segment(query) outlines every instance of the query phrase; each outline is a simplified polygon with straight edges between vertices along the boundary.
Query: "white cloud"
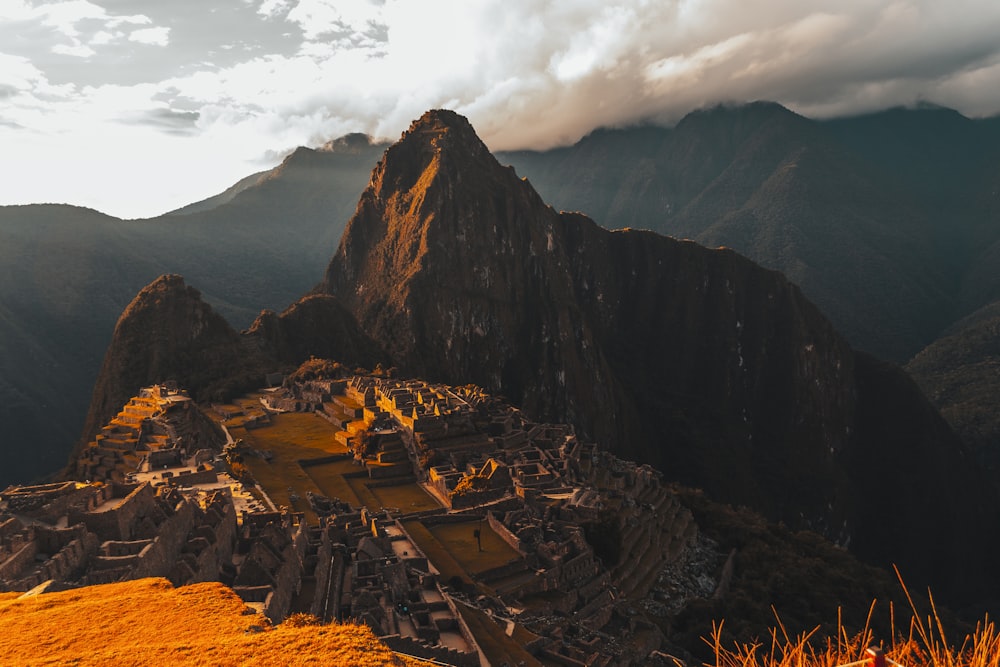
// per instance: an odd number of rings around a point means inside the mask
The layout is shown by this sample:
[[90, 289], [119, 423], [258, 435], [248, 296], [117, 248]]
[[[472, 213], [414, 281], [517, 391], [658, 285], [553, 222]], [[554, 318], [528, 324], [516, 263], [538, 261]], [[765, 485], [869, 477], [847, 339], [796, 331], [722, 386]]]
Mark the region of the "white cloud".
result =
[[269, 18], [275, 18], [287, 14], [292, 4], [291, 0], [264, 0], [258, 9], [258, 14], [262, 15]]
[[154, 27], [152, 28], [146, 28], [132, 31], [129, 36], [130, 41], [149, 45], [166, 46], [169, 44], [169, 39], [170, 27]]
[[[366, 0], [354, 0], [347, 2], [336, 0], [299, 0], [286, 16], [287, 20], [299, 24], [307, 39], [312, 40], [325, 34], [347, 31], [356, 34], [363, 34], [382, 21], [382, 9], [380, 4], [371, 3]], [[289, 3], [278, 3], [282, 8]]]
[[[168, 170], [180, 200], [162, 201], [159, 183], [123, 190], [110, 177], [91, 185], [135, 195], [136, 203], [108, 209], [133, 215], [156, 212], [220, 190], [259, 166], [256, 159], [358, 130], [393, 139], [427, 108], [447, 106], [467, 115], [492, 148], [543, 147], [572, 141], [599, 125], [626, 124], [650, 118], [671, 122], [694, 108], [723, 101], [773, 99], [806, 114], [839, 115], [927, 98], [975, 114], [1000, 112], [1000, 4], [992, 1], [870, 0], [775, 0], [764, 4], [733, 0], [625, 0], [612, 4], [595, 0], [529, 0], [337, 2], [330, 0], [258, 0], [244, 6], [246, 26], [237, 22], [207, 50], [182, 51], [208, 28], [179, 20], [164, 28], [160, 7], [146, 14], [113, 15], [92, 1], [76, 0], [36, 5], [19, 0], [0, 1], [0, 23], [32, 21], [59, 28], [61, 54], [83, 57], [115, 43], [125, 54], [148, 50], [128, 46], [130, 41], [161, 46], [156, 58], [177, 59], [174, 72], [136, 86], [51, 85], [40, 62], [0, 58], [0, 79], [17, 91], [0, 110], [6, 152], [13, 123], [39, 138], [46, 132], [57, 138], [49, 154], [94, 148], [75, 135], [82, 131], [101, 138], [122, 161], [157, 160]], [[295, 40], [281, 54], [247, 50], [246, 28]], [[205, 0], [205, 10], [230, 11], [232, 2]], [[121, 145], [149, 136], [144, 151]]]
[[53, 46], [52, 51], [53, 53], [81, 58], [88, 58], [92, 56], [96, 53], [93, 49], [86, 45], [78, 43], [72, 45], [58, 44]]

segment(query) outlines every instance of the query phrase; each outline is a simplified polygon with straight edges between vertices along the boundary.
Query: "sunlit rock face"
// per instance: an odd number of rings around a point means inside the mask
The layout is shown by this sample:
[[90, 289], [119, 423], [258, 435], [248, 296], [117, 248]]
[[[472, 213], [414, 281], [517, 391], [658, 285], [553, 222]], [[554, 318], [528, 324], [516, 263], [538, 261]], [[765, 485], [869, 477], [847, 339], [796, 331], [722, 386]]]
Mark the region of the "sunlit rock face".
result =
[[[674, 478], [703, 487], [717, 498], [754, 507], [793, 526], [814, 528], [878, 561], [906, 563], [914, 574], [957, 592], [957, 578], [938, 567], [946, 559], [984, 572], [981, 548], [994, 543], [993, 531], [972, 530], [973, 522], [993, 520], [992, 496], [964, 459], [959, 443], [898, 370], [859, 358], [819, 312], [790, 281], [728, 250], [711, 250], [639, 230], [605, 231], [581, 214], [558, 212], [545, 205], [529, 183], [495, 160], [464, 118], [449, 111], [430, 111], [410, 127], [376, 167], [319, 290], [338, 298], [407, 373], [454, 383], [474, 382], [504, 395], [539, 418], [568, 422], [620, 455], [652, 463]], [[910, 486], [883, 493], [897, 466], [897, 456], [907, 459], [907, 466], [949, 479], [948, 491]], [[963, 555], [927, 546], [920, 526], [936, 520], [956, 530], [951, 538], [970, 547]], [[894, 525], [891, 545], [880, 537], [886, 520]], [[883, 411], [883, 390], [897, 392]]]

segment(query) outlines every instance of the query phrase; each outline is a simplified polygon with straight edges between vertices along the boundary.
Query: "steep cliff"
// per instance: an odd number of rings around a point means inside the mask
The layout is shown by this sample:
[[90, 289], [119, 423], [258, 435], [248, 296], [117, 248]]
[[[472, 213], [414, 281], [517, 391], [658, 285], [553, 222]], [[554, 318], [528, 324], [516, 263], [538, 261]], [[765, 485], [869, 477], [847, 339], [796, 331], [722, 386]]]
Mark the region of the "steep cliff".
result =
[[95, 384], [83, 434], [84, 443], [143, 386], [171, 380], [180, 381], [198, 400], [205, 400], [222, 391], [229, 378], [247, 374], [259, 382], [263, 376], [261, 355], [250, 346], [245, 345], [238, 333], [202, 299], [199, 291], [186, 285], [183, 278], [177, 275], [163, 275], [140, 291], [124, 311], [119, 319]]
[[[900, 389], [863, 359], [864, 373], [857, 373], [858, 358], [822, 315], [788, 280], [727, 250], [710, 250], [643, 231], [605, 231], [581, 214], [558, 213], [544, 204], [530, 185], [495, 160], [464, 118], [448, 111], [432, 111], [414, 123], [378, 164], [319, 289], [338, 298], [407, 373], [454, 383], [475, 382], [504, 395], [537, 417], [570, 422], [618, 454], [654, 464], [672, 477], [704, 488], [714, 497], [754, 507], [795, 527], [812, 527], [846, 543], [855, 537], [859, 554], [881, 563], [897, 561], [949, 593], [972, 593], [954, 570], [967, 564], [984, 573], [980, 558], [954, 558], [951, 569], [923, 554], [925, 520], [915, 508], [934, 505], [933, 517], [949, 511], [965, 534], [955, 537], [969, 553], [978, 554], [997, 543], [994, 528], [977, 529], [974, 522], [995, 516], [993, 497], [933, 410], [921, 403], [908, 418], [907, 406], [923, 400], [916, 388], [886, 397], [879, 392]], [[895, 489], [896, 526], [891, 543], [879, 540], [878, 485], [893, 476], [903, 454], [908, 468], [943, 477], [966, 490], [955, 494], [917, 486]], [[863, 473], [855, 468], [861, 462], [872, 466]]]
[[334, 298], [323, 295], [311, 295], [297, 301], [279, 315], [271, 311], [263, 311], [246, 333], [269, 356], [282, 363], [297, 365], [311, 356], [329, 359], [334, 359], [368, 368], [374, 368], [377, 363], [389, 367], [389, 358], [379, 346], [359, 328], [353, 316]]

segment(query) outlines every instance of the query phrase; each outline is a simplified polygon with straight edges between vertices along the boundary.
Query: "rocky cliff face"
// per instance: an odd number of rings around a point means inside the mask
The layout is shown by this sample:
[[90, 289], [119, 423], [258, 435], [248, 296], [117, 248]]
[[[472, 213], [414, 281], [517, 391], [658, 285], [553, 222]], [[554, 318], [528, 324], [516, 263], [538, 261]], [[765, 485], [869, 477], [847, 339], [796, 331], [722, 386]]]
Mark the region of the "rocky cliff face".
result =
[[378, 346], [359, 330], [352, 316], [327, 296], [308, 297], [279, 315], [269, 311], [262, 313], [248, 332], [238, 333], [202, 299], [200, 293], [177, 275], [163, 275], [140, 291], [121, 315], [95, 385], [81, 443], [85, 443], [143, 386], [174, 380], [190, 391], [193, 398], [200, 401], [222, 400], [233, 394], [262, 386], [266, 372], [292, 369], [311, 355], [331, 357], [352, 365], [371, 366], [389, 363]]
[[[992, 495], [980, 487], [958, 445], [935, 428], [913, 427], [935, 417], [921, 407], [904, 429], [906, 406], [920, 398], [917, 390], [891, 398], [893, 410], [880, 410], [880, 388], [897, 389], [885, 373], [857, 372], [858, 358], [815, 307], [785, 278], [726, 250], [710, 250], [643, 231], [605, 232], [583, 215], [554, 212], [512, 169], [500, 166], [462, 116], [435, 110], [414, 123], [377, 166], [319, 290], [337, 297], [407, 373], [453, 383], [476, 382], [511, 399], [537, 417], [570, 422], [618, 454], [654, 464], [670, 476], [705, 488], [714, 497], [752, 506], [795, 527], [813, 527], [838, 540], [859, 539], [860, 554], [881, 562], [896, 561], [934, 580], [940, 589], [958, 593], [956, 579], [924, 558], [920, 526], [926, 519], [905, 505], [910, 498], [963, 517], [991, 518]], [[876, 493], [900, 465], [897, 455], [907, 458], [906, 467], [971, 485], [957, 495], [914, 487], [898, 489], [892, 505], [899, 510], [891, 545], [879, 540], [873, 507], [885, 497]], [[993, 528], [977, 531], [971, 523], [965, 544], [973, 554], [994, 543]], [[863, 475], [853, 467], [861, 462], [872, 465]]]
[[297, 365], [311, 356], [338, 360], [367, 368], [374, 368], [376, 364], [390, 365], [389, 358], [381, 348], [359, 328], [353, 316], [334, 298], [323, 295], [312, 295], [299, 300], [279, 315], [271, 311], [263, 311], [246, 333], [267, 356], [283, 364]]
[[[449, 112], [432, 112], [420, 119], [379, 165], [327, 273], [326, 288], [357, 314], [359, 321], [409, 373], [455, 382], [472, 381], [504, 394], [537, 415], [575, 423], [587, 434], [624, 455], [651, 462], [726, 499], [752, 503], [772, 515], [801, 523], [801, 511], [817, 528], [841, 523], [841, 511], [828, 509], [836, 494], [830, 476], [836, 453], [844, 448], [854, 409], [851, 351], [801, 293], [778, 273], [765, 271], [731, 251], [715, 251], [641, 231], [607, 232], [582, 215], [557, 213], [542, 202], [530, 185], [496, 162], [464, 119]], [[796, 459], [808, 474], [791, 480], [781, 460]]]
[[142, 387], [168, 380], [182, 381], [198, 398], [202, 398], [219, 379], [250, 363], [243, 353], [240, 337], [223, 318], [202, 300], [199, 291], [185, 284], [183, 278], [177, 275], [164, 275], [142, 289], [125, 310], [119, 319], [93, 391], [91, 403], [84, 429], [84, 443]]

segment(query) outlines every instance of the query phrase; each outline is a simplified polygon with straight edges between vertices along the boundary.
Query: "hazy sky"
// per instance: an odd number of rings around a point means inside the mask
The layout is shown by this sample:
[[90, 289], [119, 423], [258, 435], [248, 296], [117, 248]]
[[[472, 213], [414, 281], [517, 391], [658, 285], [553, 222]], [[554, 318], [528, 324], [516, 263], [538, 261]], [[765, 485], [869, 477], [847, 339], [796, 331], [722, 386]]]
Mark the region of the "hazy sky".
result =
[[1000, 3], [995, 0], [836, 0], [636, 0], [616, 3], [582, 0], [468, 0], [453, 2], [418, 0], [0, 0], [0, 203], [63, 202], [85, 205], [122, 217], [152, 216], [219, 192], [243, 176], [275, 164], [289, 150], [357, 131], [393, 139], [427, 108], [448, 107], [468, 116], [491, 148], [545, 147], [574, 141], [597, 126], [627, 124], [649, 118], [670, 123], [692, 109], [719, 102], [772, 99], [809, 116], [840, 115], [926, 100], [953, 107], [972, 117], [1000, 113]]

